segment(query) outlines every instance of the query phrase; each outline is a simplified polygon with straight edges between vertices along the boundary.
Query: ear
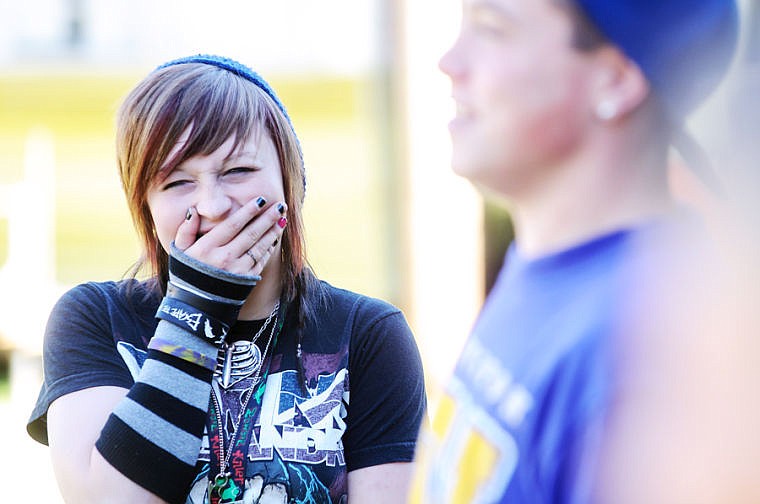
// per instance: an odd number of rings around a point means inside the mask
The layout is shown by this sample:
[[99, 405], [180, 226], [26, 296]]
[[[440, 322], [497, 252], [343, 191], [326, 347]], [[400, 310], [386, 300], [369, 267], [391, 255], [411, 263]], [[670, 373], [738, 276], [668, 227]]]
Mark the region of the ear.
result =
[[601, 121], [606, 122], [616, 122], [638, 109], [646, 100], [650, 92], [649, 83], [639, 67], [614, 46], [607, 46], [597, 50], [593, 57], [595, 58], [593, 88], [592, 92], [595, 117]]

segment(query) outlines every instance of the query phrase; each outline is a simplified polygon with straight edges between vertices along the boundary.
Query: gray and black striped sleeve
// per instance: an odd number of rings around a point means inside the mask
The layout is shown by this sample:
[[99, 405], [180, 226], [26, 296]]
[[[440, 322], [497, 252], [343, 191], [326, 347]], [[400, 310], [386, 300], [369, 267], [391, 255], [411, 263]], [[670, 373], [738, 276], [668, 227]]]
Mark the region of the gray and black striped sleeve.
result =
[[[159, 320], [156, 331], [148, 346], [147, 358], [134, 384], [124, 399], [112, 411], [96, 443], [96, 448], [113, 467], [140, 486], [171, 503], [184, 503], [190, 486], [196, 475], [195, 465], [199, 454], [209, 403], [212, 379], [218, 352], [218, 345], [222, 343], [228, 327], [236, 321], [238, 312], [260, 277], [233, 274], [197, 261], [172, 246], [169, 261], [171, 278], [166, 295], [157, 313]], [[212, 320], [226, 329], [219, 331], [207, 331], [200, 328]]]
[[[213, 369], [156, 349], [149, 349], [147, 358], [135, 383], [123, 401], [118, 404], [109, 417], [96, 444], [98, 451], [115, 468], [130, 479], [168, 502], [185, 502], [189, 487], [196, 475], [195, 464], [199, 453], [208, 409]], [[201, 340], [164, 321], [160, 321], [154, 337], [166, 342], [170, 341], [193, 352], [216, 356], [217, 348], [212, 344]]]

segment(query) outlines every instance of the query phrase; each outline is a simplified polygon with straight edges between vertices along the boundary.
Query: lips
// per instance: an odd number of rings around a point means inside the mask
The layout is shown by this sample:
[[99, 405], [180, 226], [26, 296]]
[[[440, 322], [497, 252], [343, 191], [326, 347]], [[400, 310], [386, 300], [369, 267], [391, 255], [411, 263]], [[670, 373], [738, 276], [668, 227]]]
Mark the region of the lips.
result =
[[450, 130], [462, 127], [476, 118], [477, 114], [476, 109], [462, 94], [452, 93], [452, 99], [454, 103], [454, 115], [448, 125]]
[[465, 102], [455, 99], [455, 104], [454, 117], [449, 121], [448, 128], [451, 134], [460, 131], [469, 125], [476, 118], [476, 112], [474, 108]]
[[460, 102], [455, 102], [455, 117], [459, 119], [468, 119], [474, 117], [474, 109], [468, 105], [464, 103]]

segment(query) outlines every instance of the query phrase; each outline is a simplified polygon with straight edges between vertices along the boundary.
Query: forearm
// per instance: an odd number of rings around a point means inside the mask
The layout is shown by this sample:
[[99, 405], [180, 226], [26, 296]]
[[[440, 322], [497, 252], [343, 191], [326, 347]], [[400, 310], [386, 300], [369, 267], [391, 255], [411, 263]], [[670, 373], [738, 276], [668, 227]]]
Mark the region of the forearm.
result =
[[50, 452], [57, 483], [64, 501], [87, 504], [108, 502], [119, 503], [143, 503], [162, 502], [160, 499], [125, 477], [109, 464], [94, 448], [95, 442], [110, 412], [124, 397], [129, 390], [116, 387], [94, 387], [65, 395], [52, 403], [47, 414]]
[[395, 502], [401, 503], [407, 500], [412, 475], [414, 467], [412, 463], [388, 463], [355, 470], [348, 473], [348, 502], [365, 504]]
[[[99, 424], [89, 426], [92, 433], [88, 441], [74, 446], [78, 451], [78, 461], [67, 460], [64, 452], [56, 459], [62, 468], [62, 490], [67, 498], [77, 502], [184, 502], [196, 473], [196, 464], [206, 420], [212, 379], [219, 347], [258, 277], [239, 277], [248, 284], [240, 290], [238, 298], [225, 298], [218, 292], [226, 292], [230, 276], [217, 275], [218, 270], [194, 263], [196, 270], [182, 272], [183, 278], [171, 274], [172, 283], [184, 285], [182, 289], [170, 288], [156, 315], [160, 320], [148, 347], [147, 357], [132, 387], [108, 408], [96, 401], [85, 409], [79, 404], [71, 404], [61, 413], [63, 429], [54, 428], [53, 437], [59, 440], [76, 432], [72, 419], [88, 414], [90, 409], [99, 413]], [[212, 288], [218, 293], [213, 295], [208, 292]]]
[[135, 384], [124, 399], [116, 406], [104, 426], [95, 446], [100, 455], [122, 474], [169, 502], [182, 502], [195, 475], [195, 463], [200, 449], [207, 411], [213, 370], [215, 364], [217, 349], [215, 345], [200, 340], [161, 320], [149, 347], [148, 356]]
[[[86, 389], [60, 398], [52, 404], [48, 414], [51, 452], [62, 495], [69, 502], [183, 502], [190, 484], [195, 476], [195, 461], [199, 451], [206, 417], [213, 364], [206, 367], [169, 355], [184, 346], [193, 346], [195, 338], [176, 329], [170, 324], [161, 320], [150, 347], [162, 346], [164, 350], [151, 348], [133, 387], [129, 390], [112, 387]], [[200, 341], [215, 353], [215, 346]]]

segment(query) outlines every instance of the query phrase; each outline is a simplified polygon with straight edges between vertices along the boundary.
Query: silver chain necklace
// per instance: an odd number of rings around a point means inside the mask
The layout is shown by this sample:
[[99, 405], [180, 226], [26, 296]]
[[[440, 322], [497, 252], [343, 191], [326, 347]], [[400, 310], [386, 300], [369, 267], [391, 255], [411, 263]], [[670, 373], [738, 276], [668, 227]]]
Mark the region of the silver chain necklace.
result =
[[[263, 361], [267, 354], [275, 333], [277, 325], [276, 317], [270, 331], [266, 347], [255, 369], [255, 375], [243, 401], [236, 420], [233, 424], [234, 431], [231, 437], [229, 445], [229, 451], [225, 452], [224, 437], [224, 432], [222, 423], [221, 400], [217, 398], [217, 393], [212, 386], [212, 398], [214, 402], [215, 410], [219, 432], [219, 459], [220, 465], [219, 472], [213, 479], [209, 478], [209, 497], [212, 491], [224, 488], [229, 482], [231, 474], [227, 469], [233, 449], [239, 433], [239, 426], [255, 389], [259, 382]], [[279, 308], [279, 302], [278, 302], [260, 330], [258, 331], [253, 340], [255, 342], [272, 319], [276, 315]], [[236, 383], [254, 372], [247, 374], [233, 383]], [[224, 387], [223, 383], [217, 378], [218, 383]]]
[[235, 384], [253, 374], [259, 372], [263, 361], [262, 353], [256, 342], [276, 315], [279, 308], [279, 300], [261, 327], [250, 341], [237, 341], [223, 344], [218, 354], [214, 375], [218, 383], [226, 390]]

